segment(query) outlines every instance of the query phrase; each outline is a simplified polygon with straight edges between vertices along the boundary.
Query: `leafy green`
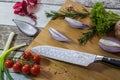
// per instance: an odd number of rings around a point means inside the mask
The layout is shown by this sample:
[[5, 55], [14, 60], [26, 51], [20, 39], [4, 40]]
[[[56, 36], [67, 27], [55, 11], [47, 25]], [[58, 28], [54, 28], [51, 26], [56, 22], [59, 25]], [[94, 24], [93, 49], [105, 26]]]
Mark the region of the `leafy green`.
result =
[[94, 26], [96, 27], [97, 33], [101, 35], [105, 35], [112, 29], [116, 22], [117, 21], [120, 19], [120, 15], [116, 14], [111, 11], [106, 11], [102, 3], [100, 2], [96, 2], [98, 3], [95, 3], [91, 12], [90, 17]]

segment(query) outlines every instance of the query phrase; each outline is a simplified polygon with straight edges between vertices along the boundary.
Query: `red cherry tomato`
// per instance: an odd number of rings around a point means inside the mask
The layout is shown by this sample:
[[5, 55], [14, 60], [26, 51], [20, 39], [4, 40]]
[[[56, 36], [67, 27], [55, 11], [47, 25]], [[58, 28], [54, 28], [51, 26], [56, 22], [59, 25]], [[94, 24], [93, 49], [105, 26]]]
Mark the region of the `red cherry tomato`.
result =
[[20, 72], [22, 67], [22, 65], [19, 61], [17, 62], [13, 65], [13, 70], [16, 72]]
[[5, 62], [5, 66], [8, 68], [10, 68], [14, 65], [14, 61], [12, 60], [6, 60]]
[[25, 64], [22, 68], [22, 73], [24, 74], [28, 74], [30, 72], [30, 68], [31, 68], [29, 64]]
[[36, 75], [35, 76], [39, 74], [40, 72], [40, 66], [36, 64], [31, 68], [31, 70], [30, 71], [32, 75]]
[[26, 50], [24, 51], [25, 53], [23, 56], [24, 59], [30, 59], [28, 58], [32, 57], [32, 52], [31, 54], [30, 50]]
[[41, 60], [40, 55], [36, 54], [34, 54], [33, 57], [33, 61], [37, 64], [41, 63], [40, 62], [40, 58]]

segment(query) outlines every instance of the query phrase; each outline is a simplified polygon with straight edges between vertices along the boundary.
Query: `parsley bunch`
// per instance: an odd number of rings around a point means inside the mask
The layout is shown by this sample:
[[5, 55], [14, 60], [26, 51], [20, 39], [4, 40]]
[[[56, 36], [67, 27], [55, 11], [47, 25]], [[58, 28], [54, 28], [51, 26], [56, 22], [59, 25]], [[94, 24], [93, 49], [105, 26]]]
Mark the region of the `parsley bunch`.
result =
[[100, 2], [96, 2], [98, 3], [95, 3], [92, 10], [90, 14], [90, 19], [91, 19], [93, 24], [96, 28], [98, 34], [102, 35], [106, 35], [110, 30], [114, 28], [115, 23], [119, 20], [120, 20], [120, 15], [113, 13], [115, 12], [110, 11], [106, 11], [102, 3]]

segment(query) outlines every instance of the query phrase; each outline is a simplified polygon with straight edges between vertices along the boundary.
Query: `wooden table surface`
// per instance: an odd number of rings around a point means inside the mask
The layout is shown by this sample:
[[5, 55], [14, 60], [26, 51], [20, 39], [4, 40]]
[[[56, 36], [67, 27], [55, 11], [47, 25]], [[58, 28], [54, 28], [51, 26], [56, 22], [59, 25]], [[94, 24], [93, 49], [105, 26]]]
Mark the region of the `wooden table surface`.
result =
[[[14, 4], [18, 1], [23, 1], [21, 0], [0, 0], [0, 51], [2, 51], [6, 42], [10, 32], [12, 31], [16, 33], [16, 36], [13, 42], [13, 45], [20, 44], [24, 42], [25, 42], [29, 45], [33, 40], [36, 37], [29, 37], [20, 32], [16, 26], [12, 21], [12, 19], [15, 19], [13, 18], [17, 19], [24, 20], [29, 22], [32, 23], [32, 19], [31, 21], [30, 19], [26, 17], [22, 17], [14, 14], [13, 12], [13, 8], [12, 8]], [[39, 4], [40, 4], [40, 9], [36, 14], [38, 17], [37, 23], [39, 23], [35, 26], [41, 28], [44, 28], [46, 25], [50, 20], [51, 19], [46, 18], [45, 13], [45, 11], [49, 11], [48, 12], [52, 10], [53, 10], [57, 11], [62, 5], [66, 0], [41, 0]], [[95, 2], [100, 1], [100, 2], [104, 2], [104, 4], [107, 10], [108, 9], [109, 9], [119, 14], [120, 12], [120, 0], [74, 0], [72, 1], [78, 2], [86, 6], [91, 8]], [[24, 50], [25, 48], [21, 49], [17, 51], [20, 52]]]

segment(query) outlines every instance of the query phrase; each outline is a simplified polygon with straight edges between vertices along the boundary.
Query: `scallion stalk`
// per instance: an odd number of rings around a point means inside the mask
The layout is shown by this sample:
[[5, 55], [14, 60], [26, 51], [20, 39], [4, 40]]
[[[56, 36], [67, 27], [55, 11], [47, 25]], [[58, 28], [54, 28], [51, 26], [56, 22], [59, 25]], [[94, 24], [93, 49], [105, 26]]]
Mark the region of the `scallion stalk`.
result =
[[[1, 55], [7, 50], [8, 50], [12, 41], [15, 34], [14, 32], [11, 32], [9, 36], [5, 46], [3, 51]], [[7, 70], [4, 64], [3, 65], [1, 64], [5, 62], [4, 61], [4, 60], [1, 59], [1, 56], [0, 59], [0, 65], [1, 63], [0, 72], [0, 80], [4, 79], [3, 78], [3, 73], [2, 66], [4, 67], [5, 67], [5, 73], [6, 71]], [[8, 72], [8, 74], [9, 74], [9, 73]]]
[[6, 44], [2, 53], [3, 53], [7, 50], [8, 50], [12, 41], [15, 34], [14, 32], [11, 32], [6, 43]]
[[11, 32], [5, 46], [3, 51], [0, 57], [0, 80], [3, 80], [3, 75], [4, 71], [5, 73], [8, 78], [8, 80], [13, 80], [13, 79], [9, 73], [6, 67], [5, 68], [5, 64], [4, 64], [6, 56], [12, 51], [17, 49], [26, 45], [26, 43], [24, 43], [20, 45], [13, 47], [9, 49], [10, 45], [15, 34], [14, 32]]

